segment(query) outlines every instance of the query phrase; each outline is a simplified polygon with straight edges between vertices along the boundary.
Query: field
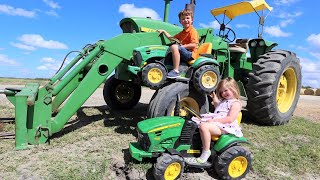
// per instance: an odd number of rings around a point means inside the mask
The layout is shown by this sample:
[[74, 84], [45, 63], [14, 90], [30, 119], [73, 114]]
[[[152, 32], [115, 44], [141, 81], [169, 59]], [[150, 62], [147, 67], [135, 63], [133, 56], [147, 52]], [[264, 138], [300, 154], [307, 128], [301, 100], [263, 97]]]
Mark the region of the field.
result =
[[[14, 150], [14, 139], [0, 139], [0, 179], [125, 179], [152, 179], [152, 164], [155, 160], [146, 160], [140, 163], [131, 159], [128, 150], [129, 142], [135, 141], [136, 135], [135, 127], [137, 123], [145, 118], [151, 91], [143, 88], [143, 94], [149, 94], [146, 99], [141, 99], [139, 104], [130, 111], [113, 111], [103, 102], [101, 93], [103, 89], [99, 88], [94, 94], [77, 112], [70, 120], [64, 129], [53, 137], [48, 144], [39, 146], [26, 150], [18, 151]], [[260, 126], [247, 119], [242, 120], [242, 127], [245, 136], [251, 143], [244, 146], [254, 154], [253, 167], [246, 179], [320, 179], [320, 135], [318, 131], [320, 127], [320, 109], [300, 102], [305, 99], [301, 97], [295, 115], [287, 124], [280, 126]], [[213, 169], [200, 170], [187, 168], [181, 179], [218, 179]], [[14, 118], [14, 107], [7, 102], [4, 95], [0, 95], [0, 119]], [[0, 134], [14, 131], [14, 123], [7, 122], [0, 124]], [[12, 83], [0, 80], [0, 85]], [[318, 102], [320, 97], [314, 97]]]

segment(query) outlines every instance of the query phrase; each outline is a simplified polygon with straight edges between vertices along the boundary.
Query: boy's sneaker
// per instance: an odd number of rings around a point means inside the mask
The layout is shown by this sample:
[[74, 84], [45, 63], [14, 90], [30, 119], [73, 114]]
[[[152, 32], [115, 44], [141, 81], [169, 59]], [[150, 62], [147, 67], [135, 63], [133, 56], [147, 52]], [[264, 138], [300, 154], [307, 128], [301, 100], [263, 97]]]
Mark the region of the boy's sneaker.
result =
[[180, 73], [175, 71], [176, 70], [172, 70], [168, 73], [167, 78], [175, 78], [180, 76]]

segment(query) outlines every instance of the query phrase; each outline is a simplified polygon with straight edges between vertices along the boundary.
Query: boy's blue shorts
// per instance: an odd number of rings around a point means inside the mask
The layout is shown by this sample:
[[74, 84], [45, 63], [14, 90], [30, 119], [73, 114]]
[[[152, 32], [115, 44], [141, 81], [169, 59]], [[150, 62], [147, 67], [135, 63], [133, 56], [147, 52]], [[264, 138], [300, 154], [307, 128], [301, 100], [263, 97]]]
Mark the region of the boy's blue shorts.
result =
[[180, 59], [185, 62], [187, 62], [191, 60], [193, 60], [192, 53], [192, 52], [183, 47], [179, 45]]

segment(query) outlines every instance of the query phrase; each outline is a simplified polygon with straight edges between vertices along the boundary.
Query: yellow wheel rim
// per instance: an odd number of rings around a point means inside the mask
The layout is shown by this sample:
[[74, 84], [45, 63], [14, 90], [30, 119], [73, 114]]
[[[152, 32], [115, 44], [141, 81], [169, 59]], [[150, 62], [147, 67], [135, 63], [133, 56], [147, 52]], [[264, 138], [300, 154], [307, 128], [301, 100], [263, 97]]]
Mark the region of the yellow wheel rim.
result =
[[239, 177], [244, 174], [248, 166], [248, 162], [246, 158], [242, 156], [239, 156], [232, 160], [228, 168], [228, 172], [229, 174], [232, 178], [236, 178]]
[[180, 163], [176, 162], [175, 162], [171, 164], [170, 164], [165, 171], [164, 175], [164, 179], [167, 180], [172, 180], [176, 179], [179, 175], [181, 171], [181, 167]]
[[158, 68], [154, 68], [150, 69], [150, 70], [147, 75], [148, 77], [148, 81], [154, 84], [156, 84], [160, 82], [161, 82], [162, 78], [163, 80], [163, 75], [162, 71]]
[[291, 107], [293, 102], [296, 95], [297, 87], [297, 77], [295, 72], [293, 68], [288, 68], [281, 76], [278, 84], [277, 91], [277, 106], [280, 112], [283, 113], [287, 112], [290, 108]]
[[[182, 99], [181, 98], [180, 105], [179, 116], [186, 116], [190, 113], [183, 108], [183, 107], [188, 106], [190, 108], [191, 108], [197, 112], [200, 112], [199, 106], [196, 100], [190, 97], [186, 97]], [[174, 109], [176, 108], [173, 108], [171, 115], [172, 116], [174, 116]]]
[[212, 88], [216, 85], [218, 80], [217, 75], [217, 74], [211, 71], [209, 71], [205, 72], [202, 76], [201, 81], [202, 85], [206, 88]]

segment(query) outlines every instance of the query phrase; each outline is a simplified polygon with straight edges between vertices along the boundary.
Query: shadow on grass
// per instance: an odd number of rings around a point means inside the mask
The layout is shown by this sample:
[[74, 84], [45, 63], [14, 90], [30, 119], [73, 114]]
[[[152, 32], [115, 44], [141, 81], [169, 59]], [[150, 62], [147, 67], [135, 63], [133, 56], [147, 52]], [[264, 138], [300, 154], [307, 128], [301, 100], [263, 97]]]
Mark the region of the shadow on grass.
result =
[[[138, 103], [135, 107], [129, 110], [114, 110], [110, 109], [107, 105], [103, 106], [91, 107], [84, 106], [79, 109], [76, 114], [77, 118], [73, 120], [67, 122], [63, 130], [56, 133], [52, 136], [52, 139], [60, 137], [73, 131], [81, 128], [102, 119], [105, 127], [116, 127], [115, 132], [122, 134], [131, 134], [137, 136], [135, 128], [138, 122], [146, 119], [147, 110], [149, 105], [147, 104]], [[88, 115], [83, 111], [88, 108], [96, 109], [101, 113], [92, 115]]]

